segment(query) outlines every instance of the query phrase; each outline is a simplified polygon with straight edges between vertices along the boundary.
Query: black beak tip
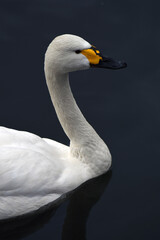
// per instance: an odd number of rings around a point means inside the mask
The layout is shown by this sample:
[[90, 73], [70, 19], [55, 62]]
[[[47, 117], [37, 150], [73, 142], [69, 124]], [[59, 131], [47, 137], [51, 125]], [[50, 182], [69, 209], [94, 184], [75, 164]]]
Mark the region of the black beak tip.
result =
[[102, 60], [100, 60], [99, 64], [91, 64], [91, 67], [103, 68], [116, 70], [118, 69], [122, 69], [127, 67], [127, 63], [122, 61], [118, 61], [111, 58], [106, 57], [102, 57]]
[[123, 67], [120, 68], [126, 68], [127, 67], [127, 63], [125, 62], [121, 62], [121, 66]]
[[122, 61], [113, 61], [115, 60], [111, 61], [110, 66], [111, 69], [116, 69], [114, 70], [126, 68], [127, 67], [127, 63]]

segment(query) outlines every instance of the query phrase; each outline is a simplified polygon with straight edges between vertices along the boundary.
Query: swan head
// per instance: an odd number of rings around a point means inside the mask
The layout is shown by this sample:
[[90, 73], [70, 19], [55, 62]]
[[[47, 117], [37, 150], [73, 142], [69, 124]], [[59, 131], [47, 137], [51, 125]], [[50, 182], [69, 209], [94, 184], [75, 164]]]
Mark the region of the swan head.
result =
[[45, 59], [45, 68], [47, 67], [46, 66], [53, 70], [54, 72], [61, 73], [66, 73], [75, 71], [80, 70], [88, 69], [91, 67], [96, 67], [105, 68], [116, 69], [123, 68], [127, 66], [126, 63], [120, 61], [116, 61], [112, 59], [107, 57], [107, 58], [102, 55], [99, 50], [98, 50], [92, 45], [82, 38], [78, 36], [70, 34], [65, 34], [57, 37], [51, 42], [46, 52]]

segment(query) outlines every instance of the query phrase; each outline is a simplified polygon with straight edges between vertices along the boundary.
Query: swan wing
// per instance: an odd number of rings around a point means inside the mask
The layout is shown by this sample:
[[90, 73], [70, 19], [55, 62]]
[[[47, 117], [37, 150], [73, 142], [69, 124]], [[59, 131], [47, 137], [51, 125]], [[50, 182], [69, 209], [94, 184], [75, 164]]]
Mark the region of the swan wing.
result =
[[[5, 196], [10, 195], [35, 195], [39, 194], [44, 195], [55, 192], [59, 192], [58, 186], [58, 182], [62, 175], [65, 170], [66, 166], [67, 153], [68, 147], [50, 140], [50, 145], [43, 139], [33, 134], [27, 132], [23, 132], [4, 128], [0, 128], [0, 190], [0, 194]], [[65, 152], [60, 149], [65, 148]]]
[[67, 157], [69, 149], [68, 147], [51, 140], [45, 140], [31, 133], [18, 131], [11, 129], [0, 127], [0, 219], [13, 217], [35, 210], [48, 203], [58, 198], [62, 195], [64, 190], [61, 185], [62, 180], [67, 167]]

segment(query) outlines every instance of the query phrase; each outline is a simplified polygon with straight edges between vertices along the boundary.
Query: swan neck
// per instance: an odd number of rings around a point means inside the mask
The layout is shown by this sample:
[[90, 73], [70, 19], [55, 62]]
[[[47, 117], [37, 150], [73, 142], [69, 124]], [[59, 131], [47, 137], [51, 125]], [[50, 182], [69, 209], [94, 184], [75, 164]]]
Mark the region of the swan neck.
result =
[[87, 122], [82, 113], [78, 107], [71, 91], [70, 85], [69, 82], [69, 73], [63, 74], [58, 73], [54, 73], [50, 75], [46, 75], [47, 83], [51, 98], [52, 101], [55, 108], [56, 113], [64, 131], [70, 140], [75, 143], [79, 144], [83, 142], [88, 138], [93, 138], [93, 135], [95, 135], [95, 131], [94, 130], [88, 122]]
[[51, 98], [58, 118], [61, 124], [64, 131], [70, 140], [70, 152], [71, 156], [77, 159], [86, 164], [89, 168], [91, 172], [92, 177], [97, 176], [107, 171], [111, 164], [111, 156], [107, 146], [94, 130], [91, 125], [87, 122], [82, 113], [78, 107], [74, 98], [72, 94], [69, 82], [69, 74], [64, 74], [56, 73], [45, 69], [46, 79]]

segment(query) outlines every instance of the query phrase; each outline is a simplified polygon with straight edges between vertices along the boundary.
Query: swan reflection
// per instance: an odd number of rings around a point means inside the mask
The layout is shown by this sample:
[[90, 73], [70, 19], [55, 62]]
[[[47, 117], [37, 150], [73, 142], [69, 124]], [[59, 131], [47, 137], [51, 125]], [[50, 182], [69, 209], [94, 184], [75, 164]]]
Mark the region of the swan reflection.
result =
[[111, 170], [103, 175], [90, 180], [80, 186], [80, 187], [64, 196], [63, 194], [62, 198], [55, 202], [43, 207], [38, 211], [19, 217], [5, 221], [0, 221], [0, 239], [3, 240], [20, 239], [27, 236], [41, 228], [53, 217], [57, 209], [63, 201], [69, 198], [69, 203], [67, 209], [66, 215], [63, 226], [62, 233], [62, 240], [74, 239], [79, 240], [85, 240], [86, 230], [86, 224], [89, 213], [91, 209], [96, 203], [100, 198], [105, 190], [108, 184], [112, 174]]

